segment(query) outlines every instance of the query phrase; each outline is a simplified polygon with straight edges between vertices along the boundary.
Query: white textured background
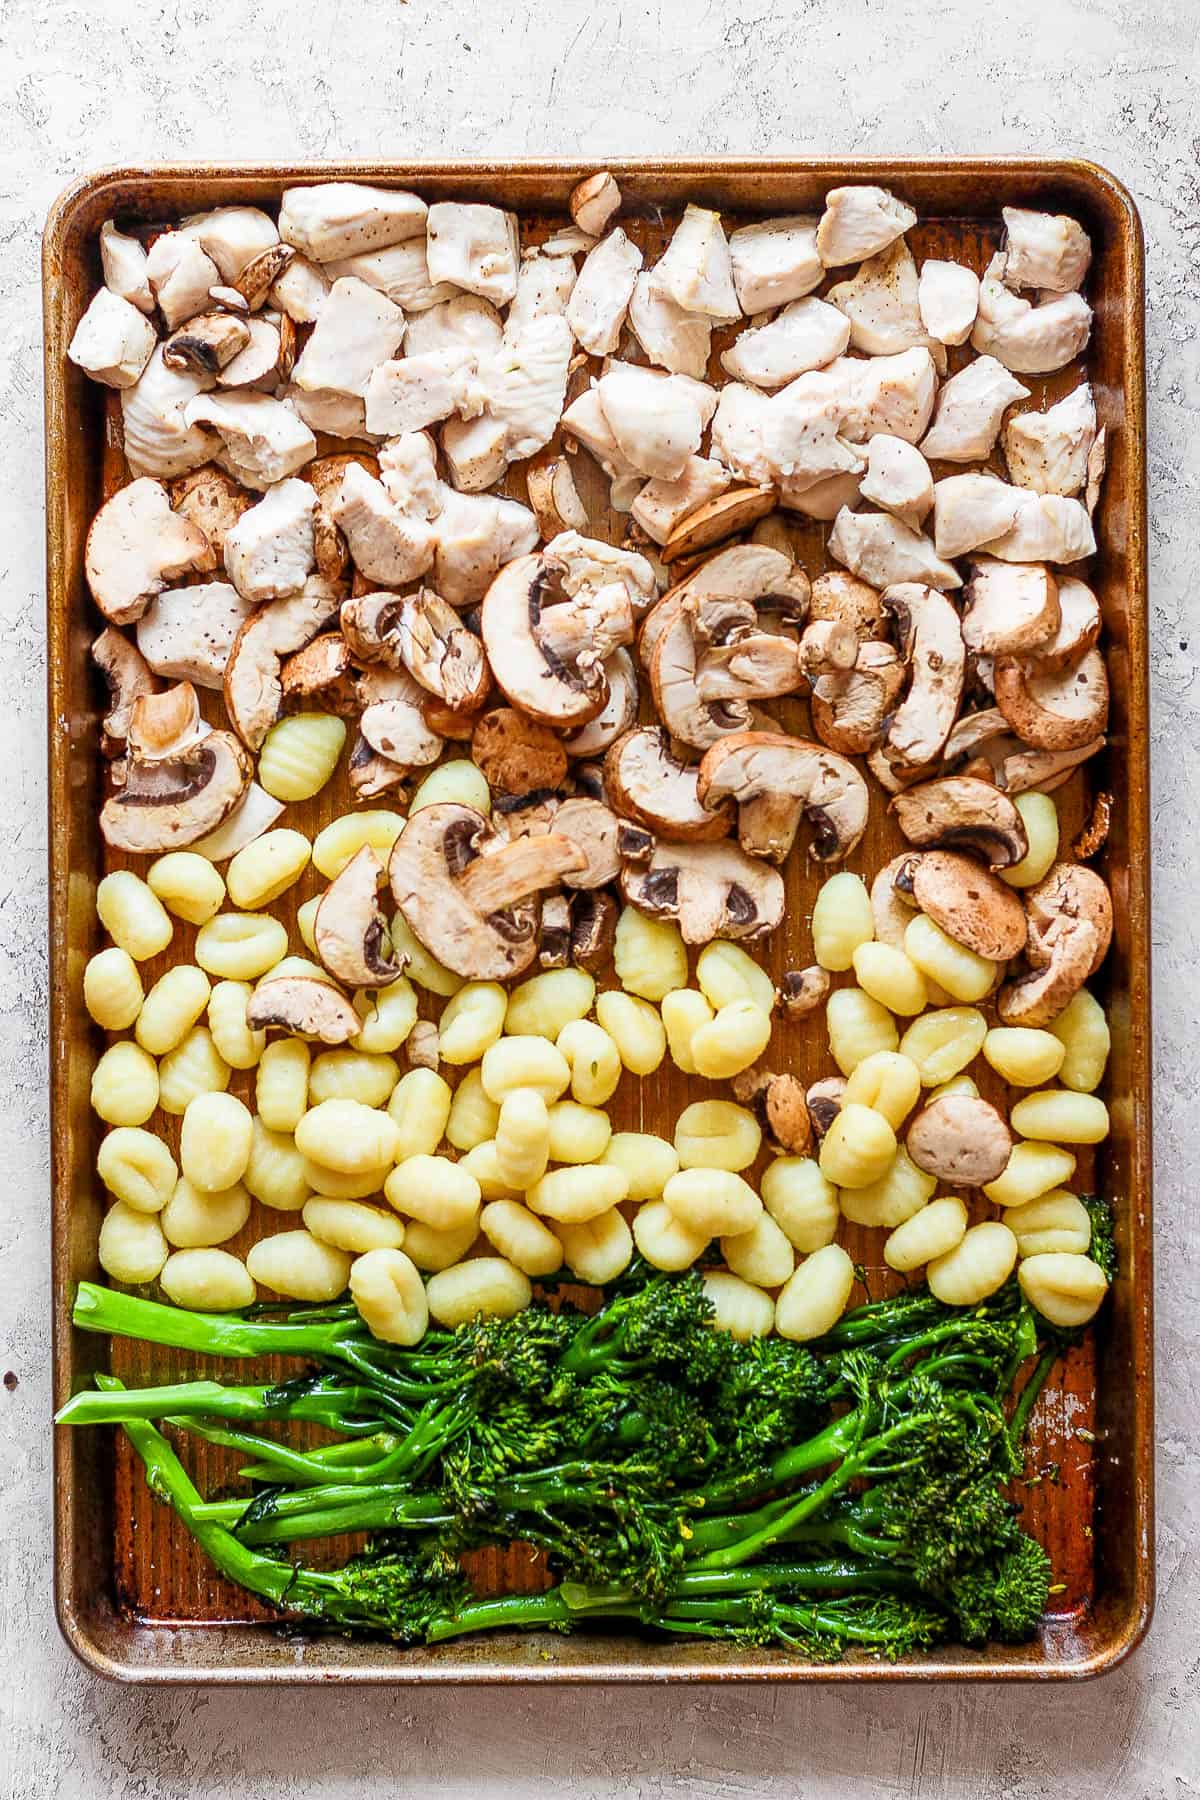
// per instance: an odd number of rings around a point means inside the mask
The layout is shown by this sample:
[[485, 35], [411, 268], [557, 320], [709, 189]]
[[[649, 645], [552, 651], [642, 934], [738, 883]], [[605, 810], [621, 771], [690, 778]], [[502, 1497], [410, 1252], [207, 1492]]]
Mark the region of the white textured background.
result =
[[[0, 1391], [0, 1775], [4, 1800], [167, 1797], [434, 1796], [780, 1795], [793, 1800], [965, 1797], [993, 1800], [1178, 1800], [1200, 1793], [1200, 1580], [1195, 1341], [1200, 1223], [1194, 1184], [1200, 1143], [1198, 812], [1200, 425], [1200, 128], [1197, 0], [500, 0], [0, 0], [0, 992], [0, 1367], [19, 1374], [16, 1392]], [[203, 158], [688, 153], [860, 153], [1079, 153], [1106, 164], [1128, 183], [1142, 212], [1149, 246], [1152, 612], [1154, 649], [1161, 1602], [1148, 1644], [1113, 1677], [1072, 1690], [829, 1690], [281, 1693], [125, 1692], [87, 1677], [60, 1643], [51, 1612], [45, 1059], [42, 505], [38, 245], [47, 206], [69, 179], [105, 161]]]

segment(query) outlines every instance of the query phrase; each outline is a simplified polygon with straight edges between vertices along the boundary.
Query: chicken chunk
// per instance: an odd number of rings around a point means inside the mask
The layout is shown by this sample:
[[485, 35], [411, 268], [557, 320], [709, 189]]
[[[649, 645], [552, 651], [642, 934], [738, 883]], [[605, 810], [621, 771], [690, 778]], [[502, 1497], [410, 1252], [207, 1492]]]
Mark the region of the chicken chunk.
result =
[[728, 243], [735, 291], [743, 312], [751, 315], [805, 297], [821, 283], [825, 270], [817, 249], [817, 218], [792, 214], [754, 223], [732, 232]]
[[481, 401], [488, 416], [503, 426], [506, 458], [525, 459], [547, 444], [557, 427], [562, 414], [573, 347], [572, 334], [564, 316], [548, 315], [532, 320], [515, 330], [507, 329], [500, 347], [481, 359], [472, 392], [473, 401]]
[[247, 510], [225, 535], [224, 566], [239, 595], [254, 603], [283, 598], [301, 591], [314, 566], [314, 518], [318, 497], [309, 483], [292, 478], [276, 483], [259, 503]]
[[420, 314], [408, 322], [404, 338], [405, 356], [417, 356], [429, 352], [458, 348], [482, 354], [498, 348], [504, 332], [504, 324], [498, 311], [490, 302], [476, 295], [460, 293]]
[[649, 477], [676, 479], [698, 448], [704, 430], [715, 410], [716, 396], [712, 389], [685, 376], [663, 374], [629, 364], [614, 363], [596, 386], [600, 404], [621, 456], [635, 469]]
[[485, 413], [468, 420], [456, 417], [447, 419], [440, 434], [440, 442], [452, 485], [460, 491], [472, 493], [484, 490], [502, 479], [509, 462], [506, 427], [502, 420]]
[[462, 494], [446, 488], [443, 507], [437, 519], [433, 585], [444, 600], [455, 607], [467, 607], [482, 599], [495, 575], [504, 564], [535, 549], [540, 538], [534, 513], [519, 503], [493, 495]]
[[917, 215], [913, 209], [883, 188], [871, 185], [838, 187], [827, 192], [824, 211], [817, 226], [816, 247], [824, 267], [839, 267], [878, 255], [915, 224]]
[[1086, 507], [1078, 499], [1024, 492], [1012, 527], [982, 547], [991, 555], [1003, 561], [1025, 563], [1039, 562], [1069, 564], [1094, 553], [1096, 546], [1090, 517]]
[[147, 260], [147, 278], [168, 327], [173, 330], [209, 307], [209, 289], [221, 280], [216, 266], [196, 240], [178, 230], [161, 233], [150, 248]]
[[992, 356], [980, 355], [942, 385], [933, 421], [920, 446], [927, 459], [960, 462], [982, 461], [990, 454], [998, 436], [1004, 412], [1015, 401], [1029, 397], [1029, 391]]
[[515, 297], [519, 256], [517, 216], [494, 206], [476, 203], [438, 202], [428, 210], [426, 246], [429, 272], [432, 281], [444, 281], [502, 306]]
[[711, 441], [712, 453], [734, 473], [757, 485], [767, 485], [777, 478], [764, 444], [764, 430], [772, 400], [768, 394], [740, 383], [727, 383], [719, 392], [717, 409], [712, 422]]
[[136, 476], [175, 477], [197, 468], [210, 459], [218, 442], [213, 432], [187, 418], [187, 408], [211, 383], [211, 378], [169, 368], [163, 361], [161, 344], [155, 349], [137, 383], [121, 391], [124, 451], [130, 470]]
[[864, 359], [842, 358], [824, 372], [850, 383], [851, 394], [844, 434], [855, 443], [865, 442], [881, 431], [915, 444], [923, 437], [933, 411], [937, 385], [935, 366], [928, 348], [918, 347], [897, 354]]
[[183, 219], [178, 232], [194, 239], [217, 266], [221, 283], [234, 283], [252, 259], [281, 241], [275, 222], [260, 208], [249, 206], [227, 206]]
[[740, 308], [734, 284], [730, 251], [718, 213], [688, 204], [667, 248], [654, 270], [657, 286], [681, 307], [690, 312], [702, 314], [718, 322], [731, 322], [740, 316]]
[[102, 224], [99, 241], [103, 276], [106, 287], [113, 293], [133, 305], [143, 314], [152, 314], [156, 304], [147, 273], [148, 258], [146, 249], [138, 239], [119, 231], [110, 218]]
[[440, 511], [443, 501], [443, 488], [437, 473], [435, 446], [427, 431], [419, 431], [394, 437], [382, 446], [379, 452], [380, 479], [393, 503], [403, 512], [426, 519], [434, 519]]
[[[849, 341], [853, 348], [869, 355], [898, 354], [919, 345], [931, 344], [921, 317], [918, 298], [919, 283], [916, 266], [905, 242], [901, 239], [879, 254], [864, 261], [853, 278], [839, 283], [828, 291], [828, 302], [846, 315], [850, 325]], [[935, 348], [944, 368], [944, 350], [935, 342]]]
[[768, 389], [778, 389], [809, 371], [823, 367], [845, 352], [852, 333], [852, 323], [837, 307], [817, 298], [804, 298], [788, 304], [767, 324], [741, 332], [721, 358], [724, 369], [737, 380]]
[[763, 414], [761, 440], [771, 480], [790, 479], [794, 492], [838, 474], [860, 473], [865, 461], [859, 449], [845, 436], [844, 429], [852, 404], [852, 388], [843, 371], [819, 370], [802, 375], [771, 398]]
[[272, 305], [298, 324], [311, 324], [315, 322], [331, 291], [332, 281], [326, 272], [306, 257], [296, 255], [276, 279], [268, 294]]
[[642, 261], [642, 253], [618, 226], [590, 251], [581, 268], [567, 307], [566, 316], [574, 337], [585, 350], [594, 355], [607, 355], [616, 349]]
[[231, 583], [219, 581], [165, 591], [154, 599], [137, 624], [138, 649], [150, 668], [168, 680], [187, 681], [207, 689], [220, 689], [232, 645], [242, 625], [255, 609], [252, 602], [242, 597]]
[[972, 270], [954, 262], [927, 259], [921, 267], [918, 285], [918, 305], [923, 326], [930, 337], [945, 345], [960, 345], [967, 340], [975, 323], [978, 310], [980, 285], [979, 279]]
[[1044, 494], [1075, 495], [1084, 488], [1088, 475], [1088, 460], [1097, 435], [1097, 417], [1091, 386], [1085, 382], [1047, 411], [1015, 414], [1003, 430], [1003, 445], [1011, 479], [1016, 485]]
[[334, 280], [350, 277], [359, 280], [384, 295], [408, 315], [421, 312], [455, 297], [457, 291], [450, 283], [431, 280], [428, 269], [425, 235], [417, 236], [382, 250], [336, 259], [325, 265], [325, 273]]
[[625, 481], [631, 479], [640, 487], [642, 478], [621, 452], [601, 406], [597, 386], [593, 384], [563, 411], [562, 424], [565, 430], [587, 449], [611, 479]]
[[298, 388], [365, 397], [373, 369], [394, 355], [404, 337], [405, 321], [400, 307], [359, 279], [344, 277], [336, 280], [317, 320], [310, 337], [294, 367], [292, 378]]
[[433, 562], [435, 538], [428, 520], [398, 508], [381, 482], [356, 463], [348, 464], [337, 492], [329, 506], [330, 514], [345, 535], [355, 567], [369, 580], [391, 587], [397, 587], [426, 573]]
[[424, 235], [428, 209], [422, 200], [410, 193], [351, 182], [332, 182], [285, 189], [279, 213], [279, 237], [320, 264], [380, 250]]
[[1071, 217], [1006, 206], [1002, 211], [1006, 234], [1002, 249], [1003, 267], [1001, 278], [1008, 287], [1062, 294], [1078, 289], [1086, 276], [1091, 261], [1091, 247], [1087, 232]]
[[981, 282], [979, 313], [971, 337], [972, 346], [979, 352], [993, 357], [1017, 374], [1043, 374], [1061, 368], [1082, 352], [1090, 337], [1092, 310], [1077, 292], [1069, 292], [1036, 305], [1010, 291], [990, 268]]
[[855, 513], [844, 507], [838, 514], [828, 544], [829, 554], [861, 579], [879, 590], [900, 582], [919, 582], [943, 591], [961, 587], [962, 579], [952, 565], [938, 556], [933, 541], [887, 513]]
[[1020, 509], [1022, 495], [1020, 490], [987, 473], [973, 472], [946, 478], [937, 482], [934, 488], [934, 542], [939, 555], [950, 557], [962, 555], [1000, 537], [1010, 529]]
[[516, 292], [507, 312], [506, 324], [509, 331], [518, 331], [535, 319], [552, 315], [565, 316], [576, 281], [576, 268], [570, 256], [535, 253], [524, 258], [518, 271]]
[[75, 329], [68, 350], [70, 360], [101, 384], [118, 389], [130, 388], [139, 380], [155, 348], [156, 335], [150, 322], [135, 306], [103, 286], [96, 293]]
[[629, 307], [629, 326], [649, 360], [671, 372], [701, 379], [706, 375], [709, 360], [713, 320], [703, 314], [690, 312], [681, 307], [658, 286], [654, 271], [643, 271], [637, 276]]
[[928, 464], [919, 449], [905, 440], [886, 433], [877, 433], [869, 439], [867, 447], [867, 468], [859, 489], [863, 498], [891, 513], [912, 529], [918, 529], [933, 503], [935, 490]]
[[316, 454], [316, 441], [313, 433], [291, 408], [271, 396], [253, 391], [202, 394], [185, 406], [184, 417], [188, 424], [211, 424], [223, 440], [224, 450], [217, 460], [246, 485], [261, 491], [294, 473]]
[[727, 490], [731, 483], [730, 472], [718, 461], [693, 455], [688, 460], [679, 476], [672, 480], [651, 479], [640, 491], [631, 508], [633, 518], [656, 544], [664, 544], [676, 525], [702, 504]]
[[388, 436], [420, 431], [466, 406], [468, 387], [478, 367], [474, 353], [462, 347], [450, 347], [379, 363], [370, 374], [366, 389], [366, 422], [369, 433]]

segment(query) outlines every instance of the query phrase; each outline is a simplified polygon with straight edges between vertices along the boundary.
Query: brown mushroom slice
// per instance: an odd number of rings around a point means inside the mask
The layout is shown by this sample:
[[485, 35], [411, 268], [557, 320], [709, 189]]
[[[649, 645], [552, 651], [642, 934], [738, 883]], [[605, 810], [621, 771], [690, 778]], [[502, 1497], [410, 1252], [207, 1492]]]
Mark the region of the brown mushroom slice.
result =
[[610, 694], [604, 708], [589, 722], [564, 738], [563, 743], [568, 755], [573, 758], [600, 756], [637, 723], [639, 689], [635, 663], [630, 651], [622, 646], [605, 660], [604, 669]]
[[1005, 962], [1019, 955], [1026, 945], [1027, 919], [1019, 894], [972, 858], [952, 851], [932, 850], [911, 859], [911, 885], [916, 905], [953, 939], [980, 956], [995, 962]]
[[975, 851], [994, 870], [1012, 866], [1026, 854], [1028, 846], [1025, 828], [1013, 801], [990, 782], [967, 776], [948, 776], [920, 783], [896, 795], [890, 806], [907, 841], [919, 847], [958, 847]]
[[752, 604], [744, 600], [695, 599], [685, 594], [665, 627], [656, 633], [649, 672], [659, 718], [674, 739], [704, 751], [726, 735], [753, 728], [753, 699], [776, 697], [799, 690], [804, 680], [799, 657], [798, 639], [756, 629], [757, 621]]
[[809, 1086], [806, 1092], [806, 1104], [814, 1134], [818, 1139], [822, 1139], [842, 1107], [847, 1081], [844, 1076], [833, 1076], [820, 1079]]
[[902, 769], [922, 767], [937, 758], [954, 723], [961, 700], [965, 676], [965, 651], [958, 613], [941, 592], [920, 583], [909, 582], [892, 585], [881, 596], [881, 607], [894, 618], [899, 650], [910, 670], [908, 694], [884, 727], [881, 745], [888, 760]]
[[[499, 840], [486, 819], [473, 809], [453, 803], [437, 803], [412, 814], [393, 846], [387, 870], [395, 901], [413, 934], [446, 967], [468, 979], [503, 980], [521, 973], [536, 958], [538, 909], [534, 896], [541, 885], [553, 885], [558, 876], [540, 881], [548, 866], [538, 846], [550, 844], [549, 862], [569, 860], [573, 868], [584, 860], [575, 846], [549, 837], [520, 839], [515, 845]], [[495, 865], [485, 884], [476, 876], [476, 894], [482, 889], [486, 913], [463, 889], [463, 879], [490, 845], [497, 845], [487, 859]], [[516, 872], [514, 853], [522, 861], [523, 879], [531, 883], [517, 900], [497, 909], [492, 903], [501, 886], [511, 894]], [[564, 843], [569, 856], [559, 856]]]
[[849, 671], [820, 675], [812, 686], [811, 713], [815, 735], [830, 748], [846, 755], [866, 754], [880, 743], [886, 722], [904, 684], [905, 669], [892, 645], [870, 639], [858, 646], [855, 664]]
[[854, 668], [859, 647], [857, 636], [852, 626], [848, 622], [837, 620], [811, 621], [805, 628], [799, 640], [800, 663], [804, 674], [812, 682], [824, 675], [845, 674]]
[[881, 635], [885, 624], [879, 591], [857, 577], [841, 570], [825, 571], [812, 582], [809, 615], [811, 621], [839, 621], [850, 625], [861, 643]]
[[553, 816], [552, 831], [567, 838], [582, 852], [585, 859], [582, 869], [563, 872], [562, 879], [564, 886], [574, 889], [594, 889], [605, 885], [619, 876], [622, 860], [619, 839], [619, 822], [610, 808], [601, 800], [583, 796], [572, 798], [556, 806]]
[[707, 751], [700, 765], [698, 791], [704, 805], [731, 801], [738, 806], [738, 840], [746, 854], [782, 862], [791, 848], [802, 819], [813, 827], [811, 854], [817, 862], [839, 862], [853, 850], [866, 830], [870, 795], [860, 772], [845, 758], [817, 743], [780, 733], [748, 732], [730, 735]]
[[133, 705], [127, 736], [129, 751], [136, 759], [157, 760], [183, 750], [208, 730], [201, 717], [198, 697], [192, 682], [184, 680], [173, 684], [156, 693], [140, 695]]
[[505, 565], [491, 583], [484, 598], [481, 615], [481, 634], [494, 679], [511, 704], [539, 723], [566, 729], [583, 725], [603, 710], [609, 695], [602, 659], [633, 636], [632, 611], [624, 584], [616, 583], [601, 591], [628, 612], [628, 637], [600, 646], [583, 623], [590, 595], [553, 605], [559, 571], [550, 557], [524, 555]]
[[588, 524], [587, 514], [578, 494], [570, 464], [565, 457], [557, 457], [545, 463], [528, 467], [526, 479], [529, 504], [535, 515], [542, 538], [548, 540], [567, 530], [585, 531]]
[[571, 959], [571, 911], [568, 896], [551, 894], [543, 901], [539, 926], [538, 962], [543, 969], [567, 968]]
[[356, 799], [374, 798], [402, 786], [408, 779], [410, 772], [408, 765], [397, 763], [375, 751], [360, 733], [357, 734], [348, 759], [348, 771], [350, 787]]
[[523, 795], [542, 790], [556, 790], [566, 778], [568, 763], [564, 746], [548, 727], [535, 723], [514, 709], [505, 707], [489, 710], [479, 719], [471, 738], [471, 757], [484, 775], [495, 795]]
[[657, 834], [674, 841], [711, 841], [728, 835], [734, 822], [734, 807], [728, 802], [708, 808], [701, 802], [698, 790], [700, 765], [683, 763], [674, 753], [666, 730], [645, 726], [628, 734], [610, 748], [604, 763], [604, 788], [615, 810]]
[[620, 887], [629, 903], [651, 916], [677, 920], [685, 943], [702, 945], [716, 938], [751, 939], [767, 934], [779, 924], [784, 910], [784, 884], [778, 872], [750, 858], [730, 843], [659, 844], [645, 867], [625, 865]]
[[210, 545], [210, 555], [194, 564], [196, 572], [211, 573], [223, 567], [225, 537], [245, 511], [255, 503], [256, 497], [243, 487], [229, 474], [212, 464], [206, 465], [171, 482], [169, 488], [172, 509], [203, 532]]
[[554, 830], [503, 841], [497, 839], [494, 848], [487, 845], [462, 873], [458, 883], [459, 890], [468, 903], [487, 918], [572, 875], [585, 873], [590, 857], [579, 843]]
[[1019, 739], [1005, 740], [1011, 748], [1001, 760], [994, 774], [998, 784], [1011, 796], [1034, 790], [1050, 794], [1068, 781], [1075, 768], [1101, 751], [1106, 745], [1107, 737], [1101, 736], [1074, 750], [1053, 752], [1018, 747]]
[[92, 659], [105, 677], [109, 699], [109, 710], [102, 722], [102, 751], [108, 758], [119, 754], [127, 737], [135, 704], [141, 696], [159, 694], [164, 684], [152, 670], [136, 645], [110, 625], [92, 642], [91, 651]]
[[609, 892], [602, 890], [580, 890], [573, 895], [570, 904], [571, 927], [570, 958], [574, 964], [593, 972], [606, 967], [612, 962], [619, 911], [616, 901]]
[[260, 748], [271, 725], [278, 719], [282, 701], [281, 666], [284, 659], [305, 647], [338, 612], [339, 597], [335, 589], [319, 577], [310, 577], [301, 593], [260, 606], [238, 631], [224, 669], [223, 692], [226, 712], [238, 736], [252, 751]]
[[780, 983], [779, 994], [779, 1007], [785, 1018], [794, 1022], [804, 1018], [826, 1000], [830, 990], [831, 980], [829, 973], [817, 964], [805, 968], [785, 971]]
[[998, 708], [993, 707], [961, 715], [951, 730], [942, 749], [942, 764], [947, 768], [967, 757], [973, 756], [992, 739], [1009, 733], [1008, 722]]
[[1112, 937], [1112, 903], [1108, 889], [1100, 875], [1081, 865], [1059, 863], [1025, 896], [1029, 923], [1026, 955], [1029, 971], [1002, 986], [997, 1003], [999, 1016], [1006, 1024], [1041, 1028], [1057, 1018], [1086, 980], [1100, 967]]
[[1061, 576], [1057, 582], [1060, 618], [1056, 632], [1035, 651], [1038, 670], [1066, 668], [1078, 661], [1096, 642], [1100, 635], [1102, 620], [1099, 603], [1094, 592], [1086, 583], [1073, 577]]
[[147, 757], [131, 752], [127, 760], [125, 785], [105, 802], [100, 815], [101, 833], [112, 847], [133, 854], [154, 854], [188, 846], [217, 829], [239, 804], [251, 781], [252, 763], [244, 748], [230, 732], [213, 730], [193, 739], [166, 756]]
[[264, 318], [247, 319], [248, 342], [217, 376], [217, 386], [223, 389], [264, 389], [271, 392], [290, 375], [295, 356], [295, 327], [284, 314], [277, 324]]
[[322, 895], [314, 920], [314, 943], [319, 960], [335, 979], [354, 989], [370, 989], [388, 986], [401, 975], [404, 964], [390, 960], [386, 917], [378, 905], [378, 887], [384, 875], [384, 865], [369, 844], [358, 851]]
[[403, 600], [401, 596], [389, 590], [372, 591], [355, 596], [343, 602], [340, 613], [340, 628], [355, 657], [362, 662], [398, 669], [403, 666], [400, 644], [400, 623]]
[[315, 977], [297, 975], [268, 980], [257, 987], [247, 1004], [246, 1021], [251, 1031], [278, 1027], [291, 1034], [315, 1039], [329, 1045], [342, 1045], [362, 1031], [362, 1020], [347, 999], [331, 984]]
[[879, 942], [898, 948], [903, 948], [905, 933], [915, 910], [908, 873], [916, 859], [916, 853], [909, 851], [896, 856], [877, 872], [871, 883], [869, 893], [876, 938]]
[[788, 1154], [802, 1156], [808, 1152], [812, 1139], [812, 1127], [803, 1083], [794, 1075], [777, 1073], [753, 1067], [735, 1076], [731, 1084], [735, 1099], [750, 1108], [774, 1145]]
[[712, 547], [746, 530], [776, 508], [776, 494], [771, 486], [752, 486], [732, 488], [694, 508], [674, 528], [661, 548], [661, 560], [667, 565]]
[[472, 711], [482, 705], [490, 686], [490, 671], [481, 641], [464, 622], [462, 616], [430, 588], [422, 588], [400, 601], [397, 636], [400, 654], [408, 671], [422, 686], [456, 710]]
[[1038, 749], [1063, 750], [1078, 748], [1106, 731], [1109, 701], [1108, 678], [1103, 654], [1093, 646], [1076, 662], [1065, 669], [1041, 671], [1012, 658], [997, 658], [995, 671], [996, 701], [1017, 737]]
[[1008, 1163], [1013, 1143], [1010, 1129], [998, 1110], [985, 1100], [967, 1095], [948, 1095], [929, 1104], [916, 1115], [904, 1140], [909, 1157], [917, 1166], [941, 1181], [954, 1186], [978, 1187], [997, 1178]]
[[251, 340], [247, 322], [228, 312], [218, 311], [197, 316], [176, 330], [163, 344], [163, 361], [167, 367], [176, 370], [189, 370], [200, 376], [217, 376]]
[[135, 622], [168, 583], [208, 562], [211, 552], [210, 541], [199, 527], [172, 511], [166, 488], [159, 480], [143, 477], [118, 490], [98, 510], [87, 533], [84, 563], [87, 585], [101, 613], [111, 623], [119, 625]]
[[669, 590], [644, 618], [639, 643], [639, 656], [643, 666], [649, 671], [661, 633], [672, 623], [686, 600], [699, 606], [708, 601], [762, 603], [774, 596], [786, 602], [792, 615], [801, 621], [807, 612], [810, 590], [807, 574], [785, 553], [767, 544], [747, 543], [725, 548], [708, 557], [676, 587]]
[[395, 763], [407, 767], [426, 767], [435, 762], [441, 753], [443, 741], [428, 725], [422, 709], [423, 690], [405, 669], [392, 669], [378, 666], [365, 669], [356, 680], [357, 703], [363, 708], [359, 721], [360, 733], [371, 749]]
[[1108, 791], [1100, 790], [1094, 796], [1091, 813], [1087, 823], [1074, 839], [1072, 845], [1072, 853], [1078, 861], [1087, 861], [1098, 854], [1107, 841], [1111, 827], [1114, 807], [1114, 795]]
[[295, 258], [297, 252], [290, 244], [278, 243], [269, 246], [250, 259], [243, 267], [233, 283], [234, 290], [243, 298], [250, 309], [255, 311], [263, 305], [271, 288]]
[[1098, 873], [1078, 864], [1059, 862], [1040, 882], [1026, 892], [1025, 903], [1029, 918], [1030, 946], [1043, 945], [1047, 937], [1060, 926], [1087, 922], [1095, 932], [1097, 943], [1087, 972], [1089, 977], [1097, 972], [1110, 946], [1113, 929], [1112, 899], [1107, 884]]
[[357, 673], [349, 647], [339, 632], [320, 633], [310, 643], [287, 659], [281, 670], [282, 699], [285, 706], [317, 705], [321, 710], [350, 717], [358, 712], [359, 701], [356, 684]]
[[972, 560], [970, 576], [963, 591], [965, 603], [961, 629], [966, 648], [978, 655], [1001, 656], [1042, 655], [1045, 647], [1053, 640], [1061, 621], [1058, 581], [1044, 564], [1007, 563], [983, 555]]

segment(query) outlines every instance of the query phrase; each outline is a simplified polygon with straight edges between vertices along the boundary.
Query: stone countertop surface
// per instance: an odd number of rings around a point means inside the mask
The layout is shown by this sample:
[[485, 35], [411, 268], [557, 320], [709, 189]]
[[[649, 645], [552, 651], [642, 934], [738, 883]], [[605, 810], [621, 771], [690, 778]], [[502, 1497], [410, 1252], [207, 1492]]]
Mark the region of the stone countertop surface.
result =
[[[492, 6], [433, 0], [0, 0], [0, 418], [6, 475], [0, 486], [0, 607], [11, 653], [0, 662], [0, 1146], [0, 1365], [20, 1378], [0, 1399], [0, 1792], [4, 1800], [354, 1796], [658, 1796], [1009, 1800], [1178, 1800], [1200, 1793], [1200, 1453], [1195, 1422], [1200, 1130], [1200, 906], [1200, 623], [1196, 595], [1200, 468], [1199, 6], [1184, 0], [778, 0], [515, 0]], [[45, 825], [39, 240], [48, 205], [66, 182], [101, 163], [150, 160], [571, 155], [596, 164], [616, 154], [798, 154], [1079, 154], [1105, 164], [1127, 183], [1143, 215], [1148, 251], [1157, 1035], [1159, 1609], [1147, 1643], [1114, 1675], [1080, 1687], [661, 1690], [254, 1692], [121, 1690], [87, 1675], [59, 1640], [51, 1604], [46, 1102]]]

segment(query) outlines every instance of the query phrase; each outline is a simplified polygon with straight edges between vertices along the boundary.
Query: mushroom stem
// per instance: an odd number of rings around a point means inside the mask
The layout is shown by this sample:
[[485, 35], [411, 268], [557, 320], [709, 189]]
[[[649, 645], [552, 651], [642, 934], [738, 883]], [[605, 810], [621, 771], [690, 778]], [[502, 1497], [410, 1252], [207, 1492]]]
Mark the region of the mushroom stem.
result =
[[458, 885], [463, 897], [472, 908], [485, 917], [505, 909], [534, 892], [556, 885], [562, 875], [580, 871], [586, 866], [587, 856], [572, 840], [560, 834], [552, 832], [535, 838], [519, 838], [479, 857], [468, 866], [459, 879]]

